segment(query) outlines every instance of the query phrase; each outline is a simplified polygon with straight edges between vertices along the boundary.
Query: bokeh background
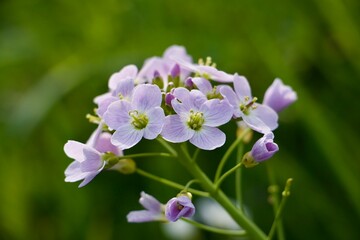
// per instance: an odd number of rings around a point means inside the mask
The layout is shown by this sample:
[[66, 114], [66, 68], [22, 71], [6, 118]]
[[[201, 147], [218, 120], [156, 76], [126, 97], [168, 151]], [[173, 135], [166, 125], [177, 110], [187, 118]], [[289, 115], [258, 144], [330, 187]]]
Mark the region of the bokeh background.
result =
[[[265, 164], [270, 165], [281, 188], [288, 177], [294, 177], [293, 191], [284, 212], [284, 223], [287, 239], [360, 239], [360, 159], [359, 140], [360, 46], [360, 0], [309, 0], [297, 1], [273, 0], [186, 1], [182, 0], [162, 1], [128, 0], [76, 1], [68, 0], [2, 0], [0, 4], [0, 196], [0, 239], [172, 239], [164, 233], [162, 225], [157, 223], [127, 224], [125, 216], [131, 210], [142, 208], [138, 203], [139, 193], [143, 190], [157, 197], [164, 203], [178, 192], [136, 175], [127, 176], [112, 172], [103, 172], [85, 188], [77, 189], [78, 183], [65, 183], [63, 171], [71, 161], [63, 152], [63, 145], [69, 139], [85, 142], [95, 127], [85, 119], [85, 115], [94, 109], [93, 97], [107, 91], [107, 80], [112, 73], [131, 63], [141, 66], [146, 58], [156, 55], [160, 56], [167, 47], [173, 44], [184, 45], [194, 59], [211, 55], [219, 68], [230, 73], [237, 72], [248, 77], [254, 94], [260, 98], [276, 76], [297, 90], [299, 101], [280, 114], [280, 127], [274, 132], [281, 151], [270, 161], [244, 173], [244, 199], [256, 223], [267, 232], [273, 219], [272, 209], [267, 200], [268, 179]], [[139, 159], [136, 164], [149, 171], [185, 184], [189, 177], [178, 164], [167, 159]], [[216, 154], [202, 153], [199, 163], [211, 175], [222, 153], [220, 149]], [[193, 239], [225, 239], [220, 236], [199, 231]], [[134, 151], [153, 150], [155, 142], [143, 141]], [[224, 187], [229, 195], [233, 195], [232, 181], [228, 180]], [[227, 144], [235, 137], [230, 129]]]

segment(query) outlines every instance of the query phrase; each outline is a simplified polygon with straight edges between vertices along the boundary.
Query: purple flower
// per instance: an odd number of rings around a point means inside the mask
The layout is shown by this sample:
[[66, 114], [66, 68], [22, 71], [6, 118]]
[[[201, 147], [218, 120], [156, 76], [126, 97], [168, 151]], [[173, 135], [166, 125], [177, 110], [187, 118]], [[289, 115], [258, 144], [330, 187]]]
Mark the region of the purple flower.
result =
[[166, 221], [166, 220], [163, 213], [163, 204], [162, 204], [156, 199], [152, 196], [145, 193], [146, 192], [141, 192], [141, 197], [139, 200], [140, 203], [146, 210], [131, 211], [127, 216], [128, 223], [129, 222], [140, 222], [159, 221]]
[[76, 141], [69, 140], [64, 146], [64, 150], [67, 156], [75, 160], [69, 165], [65, 171], [65, 182], [74, 182], [82, 180], [84, 181], [78, 187], [82, 187], [89, 183], [95, 176], [103, 170], [106, 164], [102, 157], [105, 152], [111, 152], [116, 155], [121, 156], [123, 151], [110, 143], [110, 133], [101, 133], [102, 124], [97, 128], [94, 132], [86, 144], [81, 143]]
[[271, 86], [265, 92], [263, 104], [267, 105], [273, 109], [277, 112], [281, 111], [297, 100], [297, 95], [295, 91], [293, 91], [291, 87], [283, 84], [283, 83], [280, 79], [276, 78], [273, 82]]
[[260, 104], [256, 103], [257, 98], [252, 98], [250, 86], [246, 78], [235, 74], [234, 77], [234, 85], [235, 93], [230, 86], [222, 86], [220, 90], [221, 94], [227, 99], [234, 109], [234, 117], [242, 117], [243, 121], [252, 129], [261, 133], [266, 133], [277, 128], [278, 124], [277, 122], [278, 116], [276, 112], [271, 108], [265, 105]]
[[105, 112], [110, 104], [115, 101], [120, 100], [126, 100], [130, 101], [132, 96], [132, 92], [134, 88], [134, 82], [137, 75], [137, 67], [134, 65], [128, 65], [122, 69], [118, 72], [113, 74], [110, 78], [108, 83], [110, 91], [102, 95], [98, 96], [93, 101], [98, 105], [97, 114], [102, 117]]
[[189, 197], [185, 196], [180, 196], [171, 199], [167, 202], [165, 210], [165, 215], [168, 220], [174, 222], [178, 220], [179, 218], [184, 217], [191, 217], [193, 216], [195, 212], [195, 208]]
[[274, 136], [275, 135], [271, 132], [270, 132], [266, 134], [255, 143], [252, 148], [251, 153], [252, 156], [256, 162], [260, 162], [268, 159], [272, 157], [279, 149], [277, 144], [273, 142]]
[[172, 107], [177, 114], [166, 116], [163, 129], [161, 134], [166, 141], [177, 143], [189, 140], [193, 144], [199, 148], [207, 150], [211, 150], [221, 146], [225, 143], [226, 137], [224, 133], [220, 130], [217, 127], [228, 122], [230, 120], [233, 113], [232, 108], [226, 101], [221, 101], [218, 99], [207, 100], [206, 96], [197, 90], [190, 91], [185, 88], [176, 88], [173, 92], [175, 98], [171, 102]]
[[104, 115], [104, 120], [110, 129], [116, 129], [111, 139], [111, 143], [123, 149], [130, 148], [139, 142], [143, 137], [147, 139], [153, 139], [157, 137], [161, 131], [163, 126], [165, 116], [163, 110], [160, 106], [162, 99], [161, 91], [157, 85], [143, 84], [134, 87], [133, 96], [131, 102], [120, 100], [122, 101], [116, 101], [110, 104]]

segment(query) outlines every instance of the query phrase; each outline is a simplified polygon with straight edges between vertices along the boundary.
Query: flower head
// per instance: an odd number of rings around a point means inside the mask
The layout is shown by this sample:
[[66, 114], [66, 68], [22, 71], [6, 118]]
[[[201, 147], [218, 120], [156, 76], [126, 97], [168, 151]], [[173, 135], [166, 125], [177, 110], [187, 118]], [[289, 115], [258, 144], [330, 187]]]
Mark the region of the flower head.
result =
[[143, 210], [131, 211], [127, 216], [128, 223], [129, 222], [139, 222], [160, 221], [166, 221], [163, 211], [164, 206], [156, 199], [152, 196], [145, 193], [146, 192], [141, 192], [141, 196], [139, 200], [140, 204], [147, 210]]
[[184, 217], [191, 217], [193, 216], [195, 212], [195, 208], [191, 200], [188, 196], [181, 195], [181, 196], [176, 197], [169, 200], [166, 205], [165, 212], [166, 218], [170, 221], [174, 222], [178, 220], [179, 218]]
[[252, 129], [261, 133], [266, 133], [276, 129], [278, 125], [277, 120], [278, 120], [278, 116], [276, 112], [268, 106], [256, 103], [257, 99], [252, 97], [251, 92], [250, 86], [246, 78], [235, 74], [234, 77], [234, 90], [228, 86], [222, 86], [220, 90], [221, 93], [228, 102], [233, 106], [234, 110], [234, 117], [241, 117], [246, 124]]
[[143, 137], [147, 139], [153, 139], [158, 136], [162, 129], [165, 117], [164, 112], [160, 105], [162, 101], [162, 97], [160, 89], [156, 85], [143, 84], [136, 86], [133, 92], [133, 96], [131, 102], [121, 100], [111, 103], [104, 115], [104, 121], [110, 128], [116, 130], [111, 139], [111, 143], [123, 149], [130, 148], [139, 142]]
[[199, 148], [207, 150], [211, 150], [221, 146], [225, 143], [225, 134], [220, 130], [217, 127], [228, 122], [230, 120], [233, 113], [232, 108], [226, 101], [222, 101], [218, 99], [214, 99], [208, 100], [204, 94], [197, 90], [192, 90], [190, 91], [184, 88], [176, 88], [173, 92], [174, 98], [171, 102], [172, 107], [177, 114], [166, 116], [163, 129], [161, 135], [168, 141], [176, 143], [189, 140], [193, 144]]
[[297, 100], [297, 95], [295, 91], [293, 91], [291, 87], [283, 84], [283, 83], [280, 79], [276, 78], [271, 85], [265, 92], [263, 104], [267, 105], [273, 109], [277, 112], [281, 111]]

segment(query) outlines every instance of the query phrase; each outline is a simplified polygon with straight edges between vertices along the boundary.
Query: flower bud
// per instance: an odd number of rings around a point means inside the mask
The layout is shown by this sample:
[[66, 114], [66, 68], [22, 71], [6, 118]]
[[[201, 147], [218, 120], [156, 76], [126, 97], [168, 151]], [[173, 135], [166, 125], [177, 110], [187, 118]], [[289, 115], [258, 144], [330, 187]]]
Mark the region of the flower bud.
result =
[[115, 165], [110, 168], [112, 170], [116, 170], [124, 174], [131, 174], [135, 172], [136, 170], [136, 164], [134, 160], [132, 159], [120, 159]]
[[176, 63], [172, 69], [171, 68], [171, 73], [170, 73], [173, 79], [174, 78], [179, 77], [180, 75], [180, 66], [177, 64]]
[[297, 100], [297, 95], [295, 91], [293, 91], [291, 87], [283, 84], [283, 83], [279, 78], [275, 79], [271, 86], [266, 90], [264, 97], [263, 104], [264, 104], [270, 107], [277, 112], [281, 111]]
[[168, 220], [174, 222], [178, 220], [179, 218], [184, 217], [189, 217], [193, 216], [195, 212], [195, 208], [189, 197], [184, 195], [180, 195], [180, 196], [170, 199], [167, 203], [165, 209], [165, 215]]

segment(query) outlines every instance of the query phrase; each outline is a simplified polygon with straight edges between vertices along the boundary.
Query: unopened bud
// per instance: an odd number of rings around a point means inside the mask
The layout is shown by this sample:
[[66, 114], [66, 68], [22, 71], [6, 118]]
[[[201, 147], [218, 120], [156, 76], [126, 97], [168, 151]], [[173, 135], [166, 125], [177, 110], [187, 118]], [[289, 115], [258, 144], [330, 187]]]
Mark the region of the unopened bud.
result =
[[251, 168], [259, 164], [260, 163], [256, 162], [251, 153], [252, 152], [248, 152], [243, 156], [242, 163], [246, 168]]
[[136, 170], [136, 164], [134, 160], [132, 159], [122, 159], [120, 160], [119, 160], [117, 164], [116, 164], [112, 167], [111, 168], [112, 170], [116, 170], [124, 174], [131, 174], [135, 172]]

